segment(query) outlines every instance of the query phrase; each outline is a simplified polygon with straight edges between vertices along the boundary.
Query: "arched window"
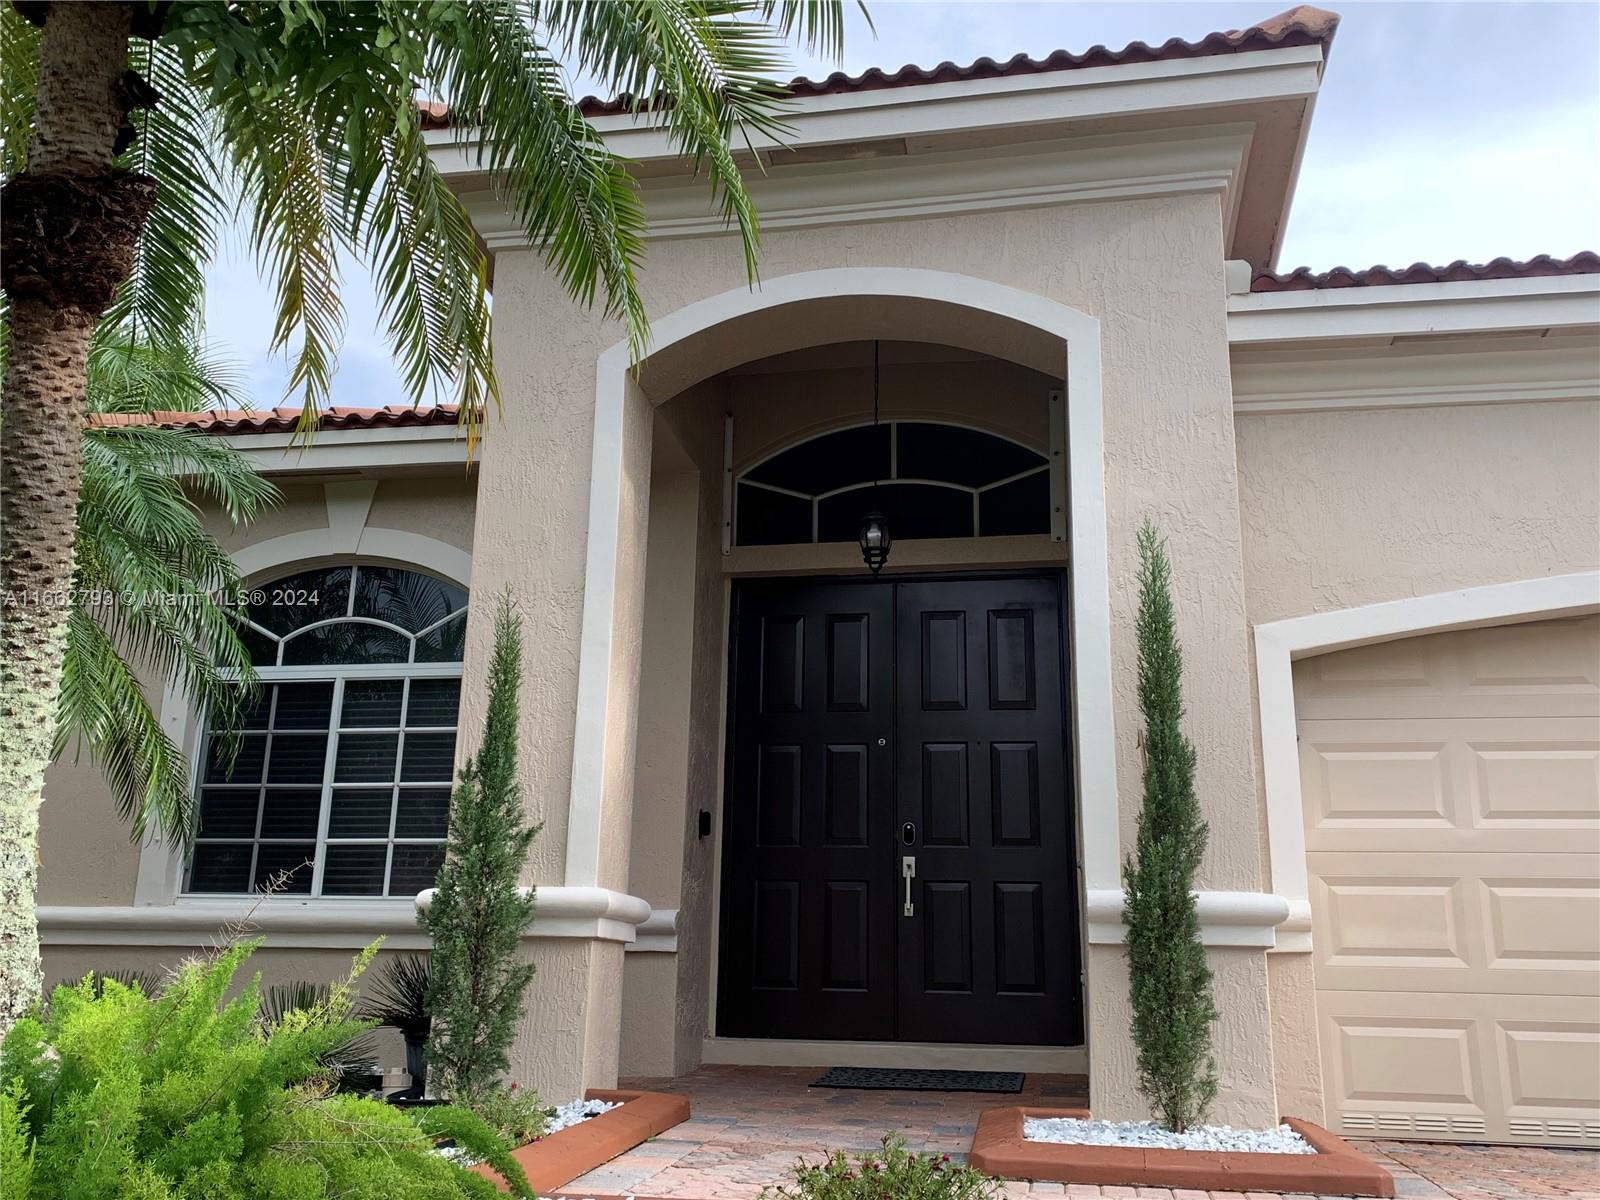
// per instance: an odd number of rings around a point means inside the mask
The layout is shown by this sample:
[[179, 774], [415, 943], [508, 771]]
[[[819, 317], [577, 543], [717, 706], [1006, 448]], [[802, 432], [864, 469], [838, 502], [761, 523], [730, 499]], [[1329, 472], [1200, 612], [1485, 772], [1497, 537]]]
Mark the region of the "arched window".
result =
[[735, 541], [741, 546], [855, 541], [865, 512], [874, 506], [885, 514], [895, 539], [946, 538], [1044, 533], [1050, 532], [1050, 478], [1046, 456], [1007, 438], [958, 425], [921, 421], [889, 421], [828, 432], [780, 451], [744, 471], [737, 480], [735, 500]]
[[453, 772], [467, 599], [466, 589], [421, 572], [381, 565], [355, 564], [311, 569], [250, 590], [244, 635], [263, 683], [260, 701], [248, 716], [231, 761], [224, 742], [208, 733], [199, 792], [199, 824], [186, 879], [189, 893], [249, 893], [288, 871], [287, 893], [326, 896], [411, 896], [431, 885], [442, 860]]

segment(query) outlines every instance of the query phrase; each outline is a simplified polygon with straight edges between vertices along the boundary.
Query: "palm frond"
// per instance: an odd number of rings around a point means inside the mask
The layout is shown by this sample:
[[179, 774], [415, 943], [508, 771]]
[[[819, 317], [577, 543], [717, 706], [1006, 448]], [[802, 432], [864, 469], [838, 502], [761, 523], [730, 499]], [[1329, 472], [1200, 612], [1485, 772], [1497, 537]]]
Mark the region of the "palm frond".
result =
[[55, 755], [61, 756], [75, 737], [104, 775], [123, 820], [129, 822], [134, 840], [141, 841], [151, 820], [180, 845], [192, 831], [193, 800], [184, 753], [162, 729], [133, 671], [111, 642], [106, 630], [84, 605], [76, 605], [69, 611], [66, 650], [59, 697]]
[[486, 170], [534, 245], [539, 246], [559, 279], [579, 303], [592, 305], [603, 286], [605, 313], [623, 320], [636, 352], [642, 352], [649, 325], [635, 273], [642, 254], [646, 221], [636, 187], [625, 168], [569, 100], [559, 64], [536, 40], [523, 6], [508, 0], [466, 5], [452, 14], [453, 26], [438, 30], [429, 55], [429, 82], [475, 130], [477, 163]]
[[424, 956], [409, 955], [390, 958], [381, 965], [363, 995], [357, 1010], [362, 1017], [399, 1030], [415, 1030], [425, 1033], [431, 1024], [431, 1016], [426, 1001], [430, 980], [429, 959]]
[[124, 165], [157, 181], [155, 201], [138, 242], [131, 275], [121, 286], [104, 321], [124, 332], [131, 345], [159, 343], [179, 348], [193, 345], [204, 325], [205, 269], [214, 256], [218, 233], [228, 219], [211, 115], [204, 95], [190, 83], [186, 67], [176, 47], [158, 41], [136, 40], [133, 45], [131, 66], [149, 82], [160, 97], [156, 106], [129, 114], [139, 136], [124, 157]]
[[0, 182], [8, 180], [22, 171], [25, 166], [34, 112], [38, 65], [39, 30], [8, 4], [0, 13]]
[[275, 308], [271, 350], [290, 350], [292, 363], [286, 393], [304, 392], [301, 432], [307, 436], [316, 428], [319, 410], [327, 404], [345, 330], [345, 313], [340, 297], [339, 250], [349, 242], [343, 237], [328, 179], [338, 168], [315, 124], [286, 91], [259, 96], [242, 85], [225, 91], [218, 125], [251, 208], [250, 235], [261, 267], [273, 283]]
[[459, 199], [450, 191], [429, 156], [413, 119], [395, 126], [383, 140], [384, 166], [367, 212], [362, 245], [373, 266], [380, 304], [408, 391], [415, 397], [446, 392], [460, 407], [471, 437], [488, 400], [500, 401], [491, 352], [491, 319], [488, 298], [488, 261]]

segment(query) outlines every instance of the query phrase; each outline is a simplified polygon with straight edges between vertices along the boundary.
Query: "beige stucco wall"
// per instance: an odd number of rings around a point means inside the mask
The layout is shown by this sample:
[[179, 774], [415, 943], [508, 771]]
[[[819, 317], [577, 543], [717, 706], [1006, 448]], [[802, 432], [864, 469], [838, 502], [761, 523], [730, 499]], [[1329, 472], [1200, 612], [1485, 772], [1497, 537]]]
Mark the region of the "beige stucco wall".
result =
[[[86, 753], [75, 761], [71, 750], [47, 772], [41, 820], [39, 904], [44, 905], [128, 905], [134, 903], [140, 856], [97, 768], [91, 764]], [[365, 527], [422, 534], [470, 553], [473, 539], [475, 478], [455, 467], [444, 473], [377, 480]], [[278, 480], [283, 501], [246, 527], [232, 528], [223, 513], [206, 509], [206, 526], [229, 553], [284, 535], [328, 528], [328, 509], [322, 484]], [[160, 682], [143, 673], [147, 694], [159, 715], [161, 696]], [[93, 964], [95, 959], [83, 947], [61, 948], [75, 962]], [[295, 570], [292, 563], [268, 573], [275, 576]], [[149, 961], [158, 962], [163, 949], [148, 950]]]
[[[1256, 623], [1471, 587], [1594, 569], [1600, 564], [1600, 400], [1241, 416], [1237, 422], [1248, 607]], [[1273, 1049], [1280, 1108], [1318, 1118], [1323, 1106], [1320, 1057], [1315, 1032], [1315, 978], [1310, 954], [1270, 955]], [[1537, 379], [1541, 363], [1537, 352], [1529, 356], [1528, 377]]]
[[[918, 267], [970, 275], [1041, 295], [1096, 316], [1102, 323], [1113, 657], [1121, 818], [1125, 840], [1131, 836], [1138, 794], [1132, 622], [1136, 565], [1133, 531], [1147, 512], [1162, 526], [1173, 552], [1181, 631], [1190, 654], [1190, 732], [1202, 750], [1198, 782], [1214, 832], [1200, 882], [1205, 888], [1254, 890], [1261, 880], [1235, 452], [1226, 343], [1219, 213], [1213, 196], [1163, 199], [834, 228], [786, 230], [768, 234], [762, 265], [763, 278], [838, 265]], [[547, 825], [531, 874], [544, 882], [562, 879], [578, 667], [595, 361], [621, 335], [617, 327], [569, 304], [533, 255], [502, 251], [497, 267], [497, 331], [509, 419], [487, 439], [481, 477], [479, 523], [477, 605], [503, 581], [514, 582], [543, 619], [524, 722], [529, 806]], [[742, 265], [732, 240], [717, 238], [654, 242], [642, 283], [655, 315], [745, 284]], [[1225, 1004], [1221, 1038], [1231, 1046], [1218, 1115], [1231, 1120], [1267, 1119], [1272, 1113], [1265, 1005]], [[1116, 1009], [1115, 948], [1096, 948], [1089, 962], [1096, 1103], [1107, 1115], [1135, 1108], [1127, 1072], [1110, 1070], [1127, 1035]], [[1229, 953], [1220, 968], [1243, 994], [1266, 995], [1264, 957]], [[787, 337], [804, 329], [805, 309], [784, 313]], [[607, 756], [633, 753], [608, 739]], [[476, 644], [468, 659], [469, 677], [482, 654]], [[621, 581], [642, 595], [641, 580], [625, 575]]]
[[1467, 587], [1595, 568], [1600, 556], [1600, 400], [1243, 416], [1238, 421], [1240, 486], [1250, 618], [1260, 622]]

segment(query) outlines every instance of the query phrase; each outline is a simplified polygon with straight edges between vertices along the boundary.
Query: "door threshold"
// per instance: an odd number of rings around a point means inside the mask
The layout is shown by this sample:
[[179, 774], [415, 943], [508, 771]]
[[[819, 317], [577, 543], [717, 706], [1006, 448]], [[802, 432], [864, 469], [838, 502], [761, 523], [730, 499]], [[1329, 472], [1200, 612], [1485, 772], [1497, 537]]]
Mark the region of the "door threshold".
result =
[[729, 1038], [708, 1037], [703, 1041], [702, 1060], [703, 1064], [758, 1066], [807, 1066], [826, 1067], [839, 1065], [915, 1069], [981, 1070], [1009, 1070], [1027, 1073], [1087, 1074], [1087, 1054], [1084, 1046], [1036, 1046]]

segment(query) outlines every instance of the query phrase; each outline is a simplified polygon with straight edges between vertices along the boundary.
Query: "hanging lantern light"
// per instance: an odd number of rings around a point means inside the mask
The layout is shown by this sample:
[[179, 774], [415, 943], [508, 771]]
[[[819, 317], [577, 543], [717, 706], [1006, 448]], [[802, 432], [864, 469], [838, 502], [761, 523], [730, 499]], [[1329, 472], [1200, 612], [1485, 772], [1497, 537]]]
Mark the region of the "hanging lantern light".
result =
[[[872, 491], [873, 506], [863, 519], [858, 539], [864, 562], [875, 577], [887, 562], [892, 545], [892, 539], [887, 520], [878, 505], [878, 482], [875, 478]], [[879, 352], [880, 343], [875, 339], [873, 354], [873, 429], [879, 427], [880, 379]]]
[[863, 520], [859, 536], [859, 542], [864, 562], [875, 577], [888, 559], [892, 544], [892, 539], [887, 521], [882, 513], [874, 509]]

